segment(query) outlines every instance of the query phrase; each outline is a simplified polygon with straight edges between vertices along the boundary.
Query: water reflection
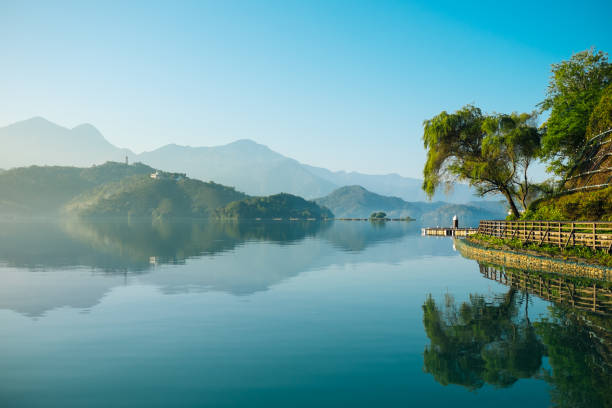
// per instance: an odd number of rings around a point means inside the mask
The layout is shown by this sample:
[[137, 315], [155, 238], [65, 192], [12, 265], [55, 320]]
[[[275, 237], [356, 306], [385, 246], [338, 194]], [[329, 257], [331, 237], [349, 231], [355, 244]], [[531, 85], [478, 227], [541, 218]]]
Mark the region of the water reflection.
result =
[[268, 242], [283, 245], [295, 244], [307, 238], [316, 236], [331, 243], [335, 248], [358, 252], [378, 243], [396, 239], [415, 232], [417, 227], [407, 223], [396, 223], [390, 228], [372, 228], [365, 223], [353, 222], [336, 223], [332, 229], [332, 222], [217, 222], [195, 221], [173, 222], [113, 222], [68, 220], [59, 222], [4, 223], [0, 229], [0, 261], [10, 266], [34, 269], [40, 268], [49, 269], [79, 266], [86, 266], [107, 271], [140, 271], [148, 269], [154, 264], [170, 264], [183, 263], [187, 258], [212, 255], [230, 251], [247, 242]]
[[[346, 262], [360, 262], [359, 255], [381, 243], [417, 238], [418, 228], [406, 223], [395, 223], [386, 228], [373, 228], [366, 222], [323, 223], [317, 222], [200, 222], [192, 221], [155, 223], [147, 222], [103, 222], [70, 220], [58, 222], [3, 223], [0, 229], [0, 260], [3, 283], [0, 287], [0, 308], [11, 309], [30, 316], [39, 316], [52, 309], [67, 306], [86, 310], [97, 304], [112, 288], [133, 282], [155, 285], [165, 294], [210, 291], [220, 291], [240, 296], [266, 290], [278, 283], [308, 270]], [[366, 255], [367, 261], [397, 262], [407, 258], [443, 253], [437, 241], [420, 241], [407, 250], [397, 251], [393, 245]]]
[[255, 223], [189, 221], [179, 222], [113, 222], [78, 220], [64, 220], [59, 222], [17, 223], [4, 223], [0, 233], [0, 259], [10, 266], [49, 269], [79, 266], [87, 266], [108, 271], [136, 271], [148, 269], [154, 264], [172, 264], [181, 263], [191, 257], [216, 254], [231, 250], [247, 241], [266, 241], [290, 244], [301, 240], [329, 227], [326, 223]]
[[444, 306], [440, 307], [430, 295], [423, 306], [425, 329], [431, 343], [424, 351], [424, 363], [425, 371], [434, 375], [435, 379], [444, 385], [453, 384], [462, 385], [473, 390], [488, 384], [498, 387], [508, 387], [521, 378], [528, 378], [536, 374], [540, 369], [543, 353], [543, 348], [536, 335], [527, 313], [519, 313], [521, 303], [527, 308], [527, 296], [520, 296], [515, 289], [510, 288], [508, 292], [490, 300], [481, 295], [472, 294], [469, 301], [457, 305], [451, 295], [447, 295]]
[[612, 322], [608, 318], [557, 306], [552, 306], [550, 317], [543, 319], [535, 324], [538, 335], [546, 349], [549, 363], [551, 368], [543, 370], [543, 379], [552, 385], [551, 400], [557, 407], [612, 407]]
[[[511, 387], [519, 379], [533, 378], [543, 380], [551, 385], [551, 400], [556, 406], [569, 407], [581, 407], [610, 406], [612, 402], [612, 342], [612, 322], [606, 317], [557, 305], [549, 306], [549, 316], [540, 318], [533, 322], [529, 317], [529, 294], [510, 287], [507, 291], [492, 297], [479, 294], [471, 294], [468, 301], [458, 303], [448, 294], [441, 305], [429, 296], [423, 305], [423, 323], [430, 343], [424, 350], [424, 371], [433, 375], [436, 381], [444, 385], [457, 384], [472, 390], [478, 389], [487, 384], [499, 388]], [[544, 364], [544, 357], [548, 358], [548, 365]]]

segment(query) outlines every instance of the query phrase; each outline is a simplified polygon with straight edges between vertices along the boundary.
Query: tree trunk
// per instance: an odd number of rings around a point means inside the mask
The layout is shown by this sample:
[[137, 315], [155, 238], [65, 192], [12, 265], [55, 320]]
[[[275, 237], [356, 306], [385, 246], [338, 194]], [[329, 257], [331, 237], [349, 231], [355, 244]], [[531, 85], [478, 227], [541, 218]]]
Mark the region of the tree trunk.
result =
[[502, 189], [502, 193], [507, 200], [510, 206], [510, 209], [512, 213], [516, 218], [520, 217], [520, 214], [509, 191], [506, 189]]

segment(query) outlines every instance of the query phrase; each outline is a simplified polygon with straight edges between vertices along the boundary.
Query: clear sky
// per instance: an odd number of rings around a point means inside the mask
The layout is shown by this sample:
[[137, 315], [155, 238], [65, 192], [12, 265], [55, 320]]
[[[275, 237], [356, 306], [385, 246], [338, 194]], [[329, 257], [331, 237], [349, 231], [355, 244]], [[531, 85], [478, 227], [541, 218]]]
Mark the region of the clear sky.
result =
[[425, 154], [421, 140], [423, 120], [445, 110], [451, 111], [471, 102], [490, 112], [531, 111], [543, 97], [551, 64], [569, 58], [572, 53], [592, 47], [612, 52], [612, 2], [570, 1], [483, 2], [449, 1], [194, 1], [110, 1], [0, 1], [0, 126], [38, 115], [69, 128], [85, 122], [95, 125], [111, 143], [140, 152], [171, 143], [198, 146], [223, 144], [247, 137], [303, 162], [328, 168], [421, 177]]

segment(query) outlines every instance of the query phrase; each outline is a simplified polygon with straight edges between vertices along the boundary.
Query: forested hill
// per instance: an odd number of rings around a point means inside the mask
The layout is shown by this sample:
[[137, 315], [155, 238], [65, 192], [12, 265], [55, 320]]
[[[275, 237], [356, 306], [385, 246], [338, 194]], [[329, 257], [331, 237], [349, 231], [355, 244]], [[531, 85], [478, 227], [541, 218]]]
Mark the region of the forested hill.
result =
[[287, 219], [293, 218], [302, 219], [307, 219], [311, 218], [318, 219], [332, 218], [334, 215], [329, 209], [320, 206], [316, 203], [291, 194], [283, 193], [266, 197], [256, 197], [230, 203], [225, 207], [216, 211], [217, 218], [244, 219], [255, 219], [259, 218], [264, 219], [280, 218]]
[[497, 219], [504, 218], [506, 214], [505, 204], [498, 202], [476, 202], [465, 204], [453, 204], [442, 202], [408, 202], [398, 197], [383, 196], [372, 192], [360, 186], [347, 186], [338, 189], [327, 196], [315, 200], [318, 204], [329, 208], [337, 218], [365, 218], [374, 212], [382, 211], [386, 213], [388, 217], [395, 218], [410, 216], [425, 225], [433, 226], [437, 225], [444, 226], [450, 225], [452, 217], [456, 214], [459, 218], [461, 226], [476, 226], [481, 219]]
[[11, 169], [0, 173], [0, 214], [41, 215], [49, 215], [59, 213], [64, 205], [76, 196], [99, 185], [135, 175], [147, 175], [154, 171], [151, 167], [138, 163], [129, 166], [124, 164], [112, 162], [102, 165], [85, 168], [57, 166], [34, 166]]
[[108, 162], [103, 165], [85, 168], [51, 166], [43, 167], [34, 166], [9, 170], [0, 174], [0, 214], [20, 215], [24, 216], [43, 215], [117, 216], [207, 216], [216, 208], [224, 206], [232, 201], [244, 199], [246, 195], [235, 190], [212, 182], [208, 183], [169, 173], [158, 173], [159, 177], [155, 179], [150, 177], [156, 170], [143, 164], [126, 165], [121, 163]]
[[157, 179], [153, 179], [148, 175], [139, 175], [125, 178], [115, 182], [104, 184], [79, 195], [69, 202], [63, 209], [65, 213], [83, 216], [111, 216], [122, 217], [126, 216], [162, 218], [171, 217], [191, 217], [202, 218], [210, 216], [215, 209], [224, 206], [230, 202], [247, 198], [245, 194], [238, 192], [233, 188], [210, 182], [206, 183], [196, 179], [170, 177]]

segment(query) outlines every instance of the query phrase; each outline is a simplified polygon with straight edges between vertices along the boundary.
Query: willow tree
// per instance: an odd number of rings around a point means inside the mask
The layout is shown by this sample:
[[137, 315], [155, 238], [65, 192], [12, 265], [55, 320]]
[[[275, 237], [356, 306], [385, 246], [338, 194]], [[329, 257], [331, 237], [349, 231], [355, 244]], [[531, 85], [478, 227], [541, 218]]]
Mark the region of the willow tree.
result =
[[424, 179], [423, 188], [430, 198], [441, 184], [448, 186], [457, 181], [465, 181], [475, 188], [480, 196], [499, 193], [505, 197], [512, 213], [516, 217], [520, 216], [516, 200], [526, 209], [530, 186], [527, 174], [528, 167], [536, 156], [540, 145], [540, 135], [534, 123], [535, 115], [529, 114], [495, 115], [486, 115], [477, 107], [468, 105], [451, 114], [444, 111], [429, 120], [424, 121], [423, 141], [427, 152], [427, 159], [424, 169]]

